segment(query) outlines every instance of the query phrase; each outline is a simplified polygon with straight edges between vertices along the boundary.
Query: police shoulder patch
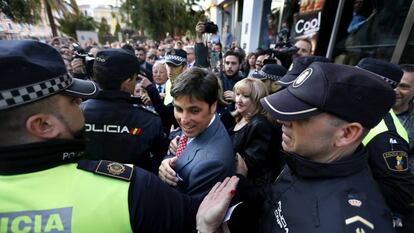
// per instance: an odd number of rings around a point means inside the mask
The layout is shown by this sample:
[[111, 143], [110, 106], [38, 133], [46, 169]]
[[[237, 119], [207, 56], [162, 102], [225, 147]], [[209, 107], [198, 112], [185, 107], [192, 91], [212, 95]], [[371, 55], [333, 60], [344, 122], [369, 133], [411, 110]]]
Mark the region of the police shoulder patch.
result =
[[116, 178], [127, 181], [130, 181], [132, 177], [133, 173], [133, 167], [128, 165], [116, 162], [104, 160], [100, 160], [97, 165], [94, 171], [95, 173]]
[[384, 153], [383, 152], [383, 157], [387, 166], [388, 169], [392, 171], [402, 172], [408, 170], [408, 156], [406, 152], [404, 151], [389, 151]]

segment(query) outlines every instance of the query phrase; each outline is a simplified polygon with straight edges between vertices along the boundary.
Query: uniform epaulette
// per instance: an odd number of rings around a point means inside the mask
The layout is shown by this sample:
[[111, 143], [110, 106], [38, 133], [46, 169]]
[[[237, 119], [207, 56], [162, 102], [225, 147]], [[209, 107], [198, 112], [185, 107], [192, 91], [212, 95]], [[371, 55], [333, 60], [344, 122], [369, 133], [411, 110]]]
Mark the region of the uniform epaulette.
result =
[[144, 110], [153, 114], [157, 116], [159, 116], [159, 114], [151, 107], [150, 107], [143, 105], [134, 105], [134, 106]]
[[78, 168], [84, 170], [86, 170], [92, 172], [96, 174], [107, 176], [119, 179], [126, 181], [131, 181], [134, 169], [133, 170], [133, 166], [128, 165], [116, 162], [104, 160], [96, 161], [85, 160], [81, 160], [79, 161], [78, 162]]

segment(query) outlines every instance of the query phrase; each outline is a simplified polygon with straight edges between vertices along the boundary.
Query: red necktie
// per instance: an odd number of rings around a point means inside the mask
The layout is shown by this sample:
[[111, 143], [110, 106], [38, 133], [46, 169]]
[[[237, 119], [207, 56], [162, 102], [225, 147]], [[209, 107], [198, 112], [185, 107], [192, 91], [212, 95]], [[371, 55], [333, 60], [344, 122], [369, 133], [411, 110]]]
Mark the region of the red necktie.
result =
[[187, 144], [187, 139], [188, 139], [186, 135], [185, 137], [184, 133], [180, 138], [176, 153], [176, 156], [179, 157], [180, 155], [184, 150]]

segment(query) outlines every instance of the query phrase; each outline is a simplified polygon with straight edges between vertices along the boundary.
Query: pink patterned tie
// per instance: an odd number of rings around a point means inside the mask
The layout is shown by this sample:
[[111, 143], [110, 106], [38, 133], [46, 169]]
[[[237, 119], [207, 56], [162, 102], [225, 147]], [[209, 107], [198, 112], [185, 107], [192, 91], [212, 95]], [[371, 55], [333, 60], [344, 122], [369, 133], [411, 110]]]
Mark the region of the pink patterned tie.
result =
[[180, 138], [176, 153], [176, 157], [178, 158], [184, 150], [187, 144], [187, 140], [188, 140], [187, 136], [186, 136], [183, 134]]

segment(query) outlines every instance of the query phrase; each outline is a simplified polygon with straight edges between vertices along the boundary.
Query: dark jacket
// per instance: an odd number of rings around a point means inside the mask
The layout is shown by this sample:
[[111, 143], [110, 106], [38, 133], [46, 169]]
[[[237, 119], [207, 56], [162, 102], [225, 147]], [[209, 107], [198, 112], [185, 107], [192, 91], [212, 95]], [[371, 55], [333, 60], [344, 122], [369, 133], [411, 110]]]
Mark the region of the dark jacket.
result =
[[195, 46], [195, 62], [194, 66], [202, 67], [205, 68], [209, 68], [210, 65], [208, 61], [209, 52], [207, 47], [203, 44], [205, 43], [196, 43]]
[[259, 189], [253, 189], [243, 186], [243, 181], [239, 184], [242, 200], [253, 203], [263, 203], [263, 212], [258, 232], [289, 232], [326, 233], [334, 232], [338, 233], [353, 232], [380, 232], [385, 233], [394, 232], [391, 214], [370, 172], [367, 161], [368, 155], [363, 147], [359, 147], [355, 153], [334, 163], [324, 164], [310, 161], [298, 155], [290, 154], [286, 157], [287, 164], [275, 183]]
[[239, 72], [235, 75], [231, 77], [227, 76], [224, 72], [221, 72], [219, 75], [220, 81], [224, 92], [229, 90], [232, 91], [235, 84], [239, 81], [243, 79], [243, 77], [239, 75]]
[[131, 97], [127, 93], [119, 91], [101, 91], [97, 98], [84, 101], [81, 106], [84, 112], [86, 127], [86, 136], [90, 141], [87, 145], [87, 158], [92, 159], [103, 159], [126, 163], [131, 163], [153, 172], [157, 173], [160, 162], [167, 152], [169, 142], [162, 130], [161, 120], [156, 113], [146, 109], [139, 105], [133, 105]]
[[144, 62], [140, 64], [140, 71], [145, 74], [146, 77], [152, 82], [153, 82], [153, 78], [152, 69], [153, 65], [151, 65], [151, 64], [147, 62]]
[[164, 131], [167, 135], [169, 135], [172, 124], [173, 125], [178, 128], [178, 124], [175, 118], [174, 113], [174, 107], [172, 103], [165, 105], [159, 95], [159, 93], [154, 84], [151, 84], [145, 88], [152, 103], [152, 105], [157, 113], [158, 113], [161, 119]]
[[280, 126], [274, 126], [267, 120], [265, 116], [258, 114], [253, 117], [246, 125], [237, 131], [234, 131], [234, 127], [229, 131], [233, 144], [236, 153], [239, 153], [243, 158], [246, 163], [248, 170], [248, 174], [247, 178], [257, 184], [263, 184], [273, 182], [280, 172], [281, 168], [280, 155], [281, 157], [281, 131]]
[[[366, 145], [367, 150], [369, 154], [369, 164], [374, 177], [377, 182], [382, 193], [388, 205], [393, 212], [394, 216], [400, 218], [404, 228], [410, 229], [404, 232], [413, 232], [414, 230], [414, 182], [414, 175], [411, 171], [410, 166], [410, 159], [414, 159], [408, 154], [409, 148], [409, 143], [397, 132], [396, 124], [400, 124], [397, 118], [393, 119], [391, 113], [388, 113], [380, 124], [384, 122], [387, 130], [378, 134], [369, 141]], [[378, 125], [373, 130], [377, 129]]]

